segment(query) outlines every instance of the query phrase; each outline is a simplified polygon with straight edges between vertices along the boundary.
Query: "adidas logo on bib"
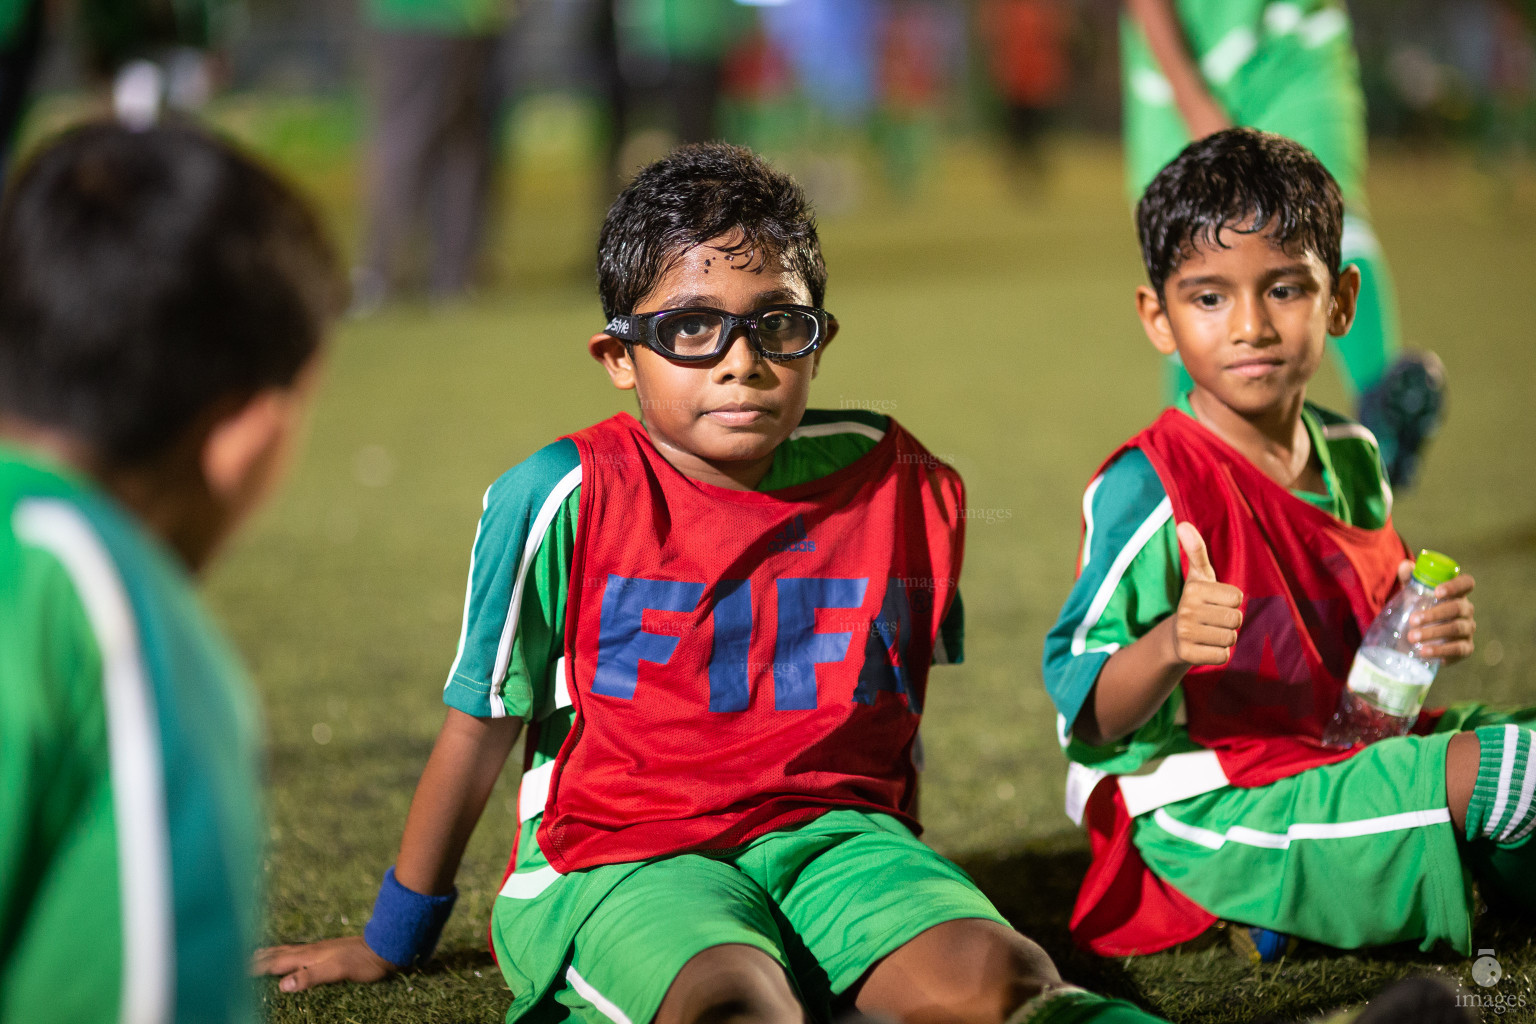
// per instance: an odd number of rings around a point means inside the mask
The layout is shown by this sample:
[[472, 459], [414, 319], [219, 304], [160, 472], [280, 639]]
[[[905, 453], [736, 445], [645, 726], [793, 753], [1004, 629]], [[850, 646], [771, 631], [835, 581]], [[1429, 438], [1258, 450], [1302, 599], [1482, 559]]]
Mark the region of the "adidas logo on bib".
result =
[[771, 538], [768, 545], [768, 553], [797, 552], [812, 552], [816, 550], [815, 542], [809, 539], [802, 516], [797, 515]]

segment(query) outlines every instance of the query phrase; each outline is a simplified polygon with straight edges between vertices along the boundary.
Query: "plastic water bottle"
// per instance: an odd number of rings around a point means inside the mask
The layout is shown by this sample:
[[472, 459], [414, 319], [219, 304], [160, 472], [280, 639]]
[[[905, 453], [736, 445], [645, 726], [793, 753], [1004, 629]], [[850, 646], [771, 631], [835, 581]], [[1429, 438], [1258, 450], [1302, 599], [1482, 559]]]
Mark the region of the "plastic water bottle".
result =
[[1323, 744], [1340, 748], [1406, 734], [1416, 720], [1428, 690], [1441, 664], [1440, 659], [1420, 657], [1416, 645], [1406, 640], [1411, 615], [1436, 604], [1435, 588], [1459, 574], [1459, 564], [1444, 554], [1423, 549], [1416, 559], [1411, 578], [1389, 601], [1365, 633], [1352, 665], [1339, 706], [1323, 734]]

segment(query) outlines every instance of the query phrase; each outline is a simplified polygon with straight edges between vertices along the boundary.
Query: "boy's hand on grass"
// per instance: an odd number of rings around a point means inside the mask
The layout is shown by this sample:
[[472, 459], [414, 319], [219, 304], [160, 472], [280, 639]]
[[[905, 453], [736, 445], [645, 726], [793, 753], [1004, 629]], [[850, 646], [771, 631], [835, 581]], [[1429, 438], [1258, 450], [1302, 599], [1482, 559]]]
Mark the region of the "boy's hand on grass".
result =
[[1181, 597], [1174, 618], [1173, 642], [1175, 659], [1187, 665], [1220, 665], [1226, 663], [1235, 644], [1242, 621], [1243, 592], [1237, 587], [1219, 582], [1212, 567], [1204, 540], [1193, 523], [1181, 522], [1176, 527], [1180, 545], [1189, 562]]
[[[1476, 629], [1473, 604], [1467, 596], [1475, 586], [1475, 580], [1470, 573], [1462, 573], [1435, 588], [1436, 604], [1409, 617], [1408, 642], [1421, 645], [1417, 653], [1424, 658], [1438, 658], [1449, 664], [1463, 660], [1474, 651], [1473, 635]], [[1414, 562], [1406, 560], [1400, 564], [1398, 573], [1400, 581], [1405, 583], [1411, 575]]]
[[257, 951], [252, 962], [252, 973], [259, 975], [282, 975], [278, 988], [284, 992], [298, 992], [319, 985], [346, 981], [366, 983], [378, 982], [399, 969], [373, 952], [361, 936], [349, 936], [304, 944], [267, 947]]

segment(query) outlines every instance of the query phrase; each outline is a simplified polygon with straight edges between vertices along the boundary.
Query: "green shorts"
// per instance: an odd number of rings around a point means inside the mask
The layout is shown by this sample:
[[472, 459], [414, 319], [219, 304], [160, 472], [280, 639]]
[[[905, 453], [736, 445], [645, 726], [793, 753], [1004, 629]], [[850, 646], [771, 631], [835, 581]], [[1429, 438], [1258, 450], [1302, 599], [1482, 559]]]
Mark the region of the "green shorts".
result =
[[1136, 817], [1132, 839], [1148, 868], [1217, 917], [1272, 929], [1342, 949], [1416, 940], [1425, 950], [1441, 939], [1463, 954], [1471, 952], [1472, 888], [1446, 803], [1445, 758], [1449, 739], [1458, 731], [1496, 723], [1536, 724], [1536, 708], [1502, 713], [1474, 703], [1450, 707], [1434, 734], [1381, 740], [1344, 762], [1314, 768], [1261, 788], [1228, 787], [1170, 804]]
[[713, 946], [738, 943], [759, 948], [783, 966], [813, 1017], [828, 1019], [832, 1002], [882, 958], [930, 927], [953, 919], [982, 918], [1007, 923], [963, 871], [918, 841], [904, 825], [889, 816], [844, 810], [829, 812], [798, 830], [771, 833], [742, 848], [715, 854], [685, 854], [639, 864], [610, 865], [560, 876], [531, 898], [497, 897], [493, 913], [492, 942], [515, 999], [506, 1019], [552, 1024], [572, 1017], [595, 1024], [648, 1024], [675, 976], [692, 957]]

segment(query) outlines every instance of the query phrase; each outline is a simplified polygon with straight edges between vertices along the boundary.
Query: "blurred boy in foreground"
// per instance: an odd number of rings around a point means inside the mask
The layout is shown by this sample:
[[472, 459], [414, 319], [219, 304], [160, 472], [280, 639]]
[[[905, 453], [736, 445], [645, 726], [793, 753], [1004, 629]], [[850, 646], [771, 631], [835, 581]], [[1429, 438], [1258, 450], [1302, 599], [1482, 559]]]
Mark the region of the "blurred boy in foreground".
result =
[[243, 969], [256, 932], [255, 892], [262, 842], [255, 760], [256, 722], [243, 674], [193, 592], [193, 579], [280, 476], [314, 384], [321, 337], [343, 301], [337, 261], [312, 212], [295, 192], [242, 154], [187, 127], [134, 132], [109, 124], [76, 129], [50, 144], [23, 169], [0, 212], [0, 539], [0, 1021], [251, 1021], [255, 1010]]

